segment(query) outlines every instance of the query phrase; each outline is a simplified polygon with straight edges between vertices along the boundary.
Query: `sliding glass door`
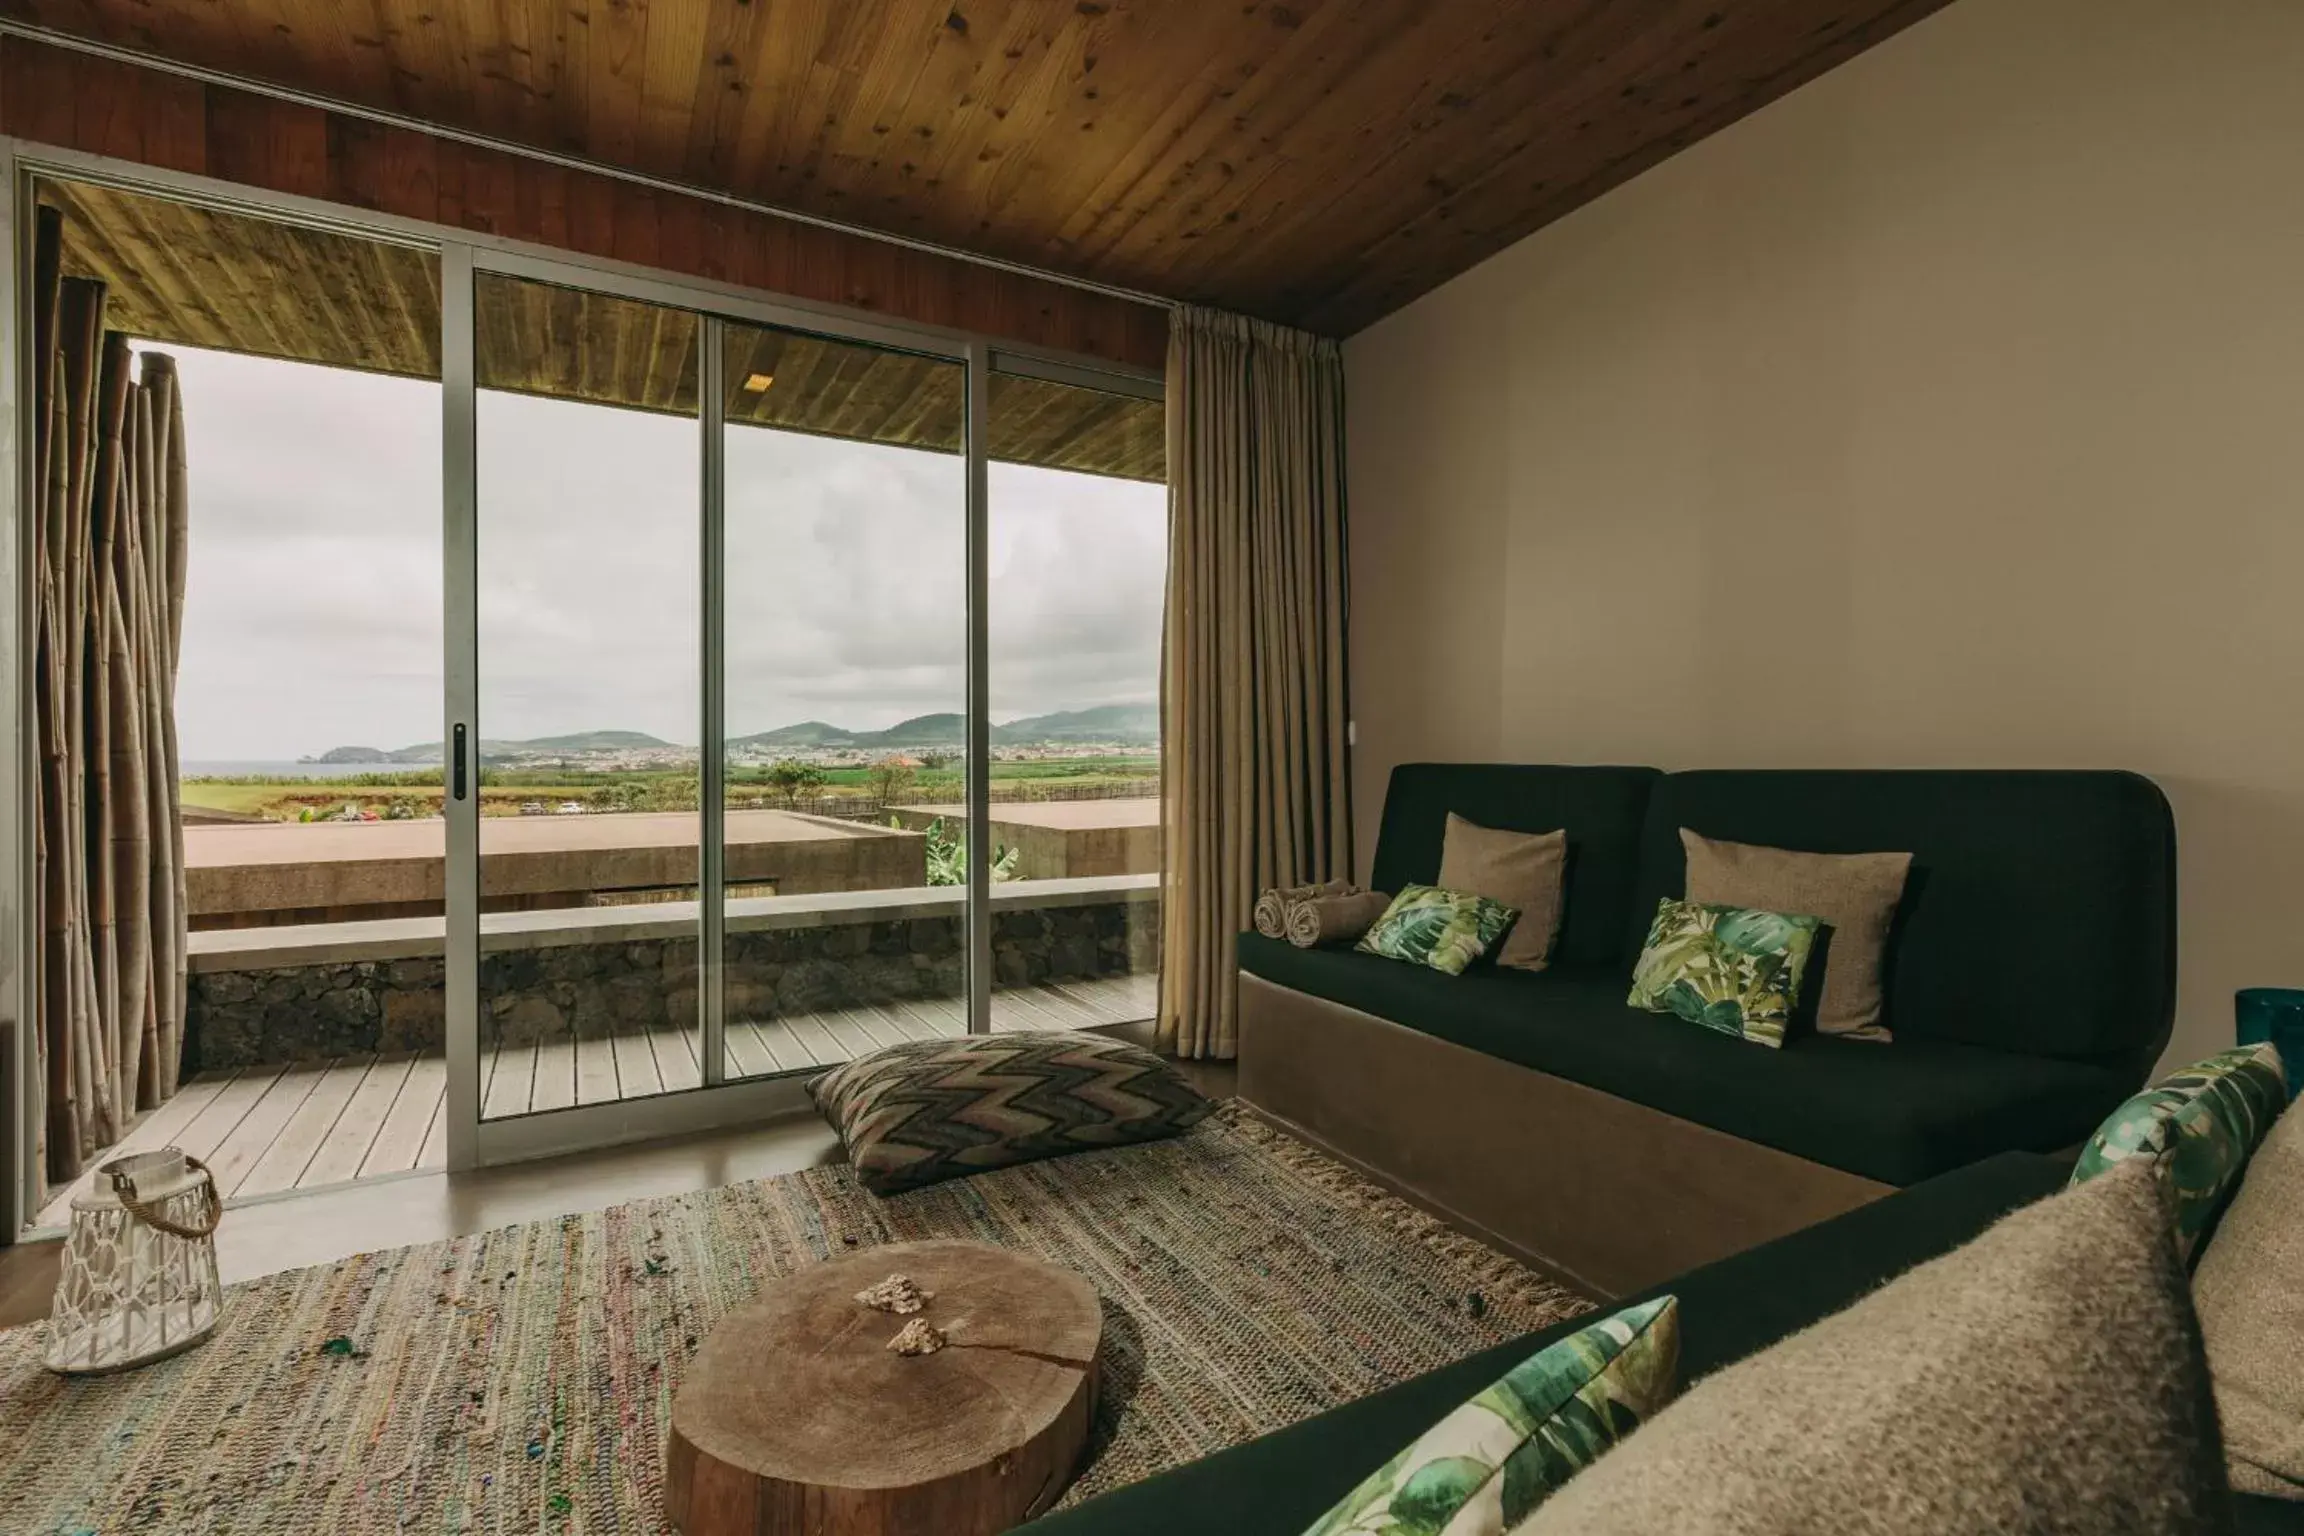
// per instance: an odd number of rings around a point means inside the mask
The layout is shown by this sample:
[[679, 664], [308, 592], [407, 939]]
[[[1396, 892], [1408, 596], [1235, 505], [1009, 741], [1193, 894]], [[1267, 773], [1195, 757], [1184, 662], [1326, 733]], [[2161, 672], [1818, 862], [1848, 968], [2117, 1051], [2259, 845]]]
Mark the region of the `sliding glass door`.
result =
[[700, 491], [699, 318], [693, 311], [483, 271], [474, 277], [478, 711], [461, 749], [477, 781], [479, 1102], [484, 1120], [637, 1099], [703, 1084], [698, 997]]
[[730, 323], [722, 328], [723, 617], [721, 622], [724, 928], [721, 944], [726, 1074], [740, 1077], [808, 1070], [902, 1041], [969, 1030], [966, 815], [968, 695], [966, 363], [775, 327]]
[[710, 290], [451, 244], [443, 258], [448, 538], [449, 1159], [457, 1167], [730, 1123], [801, 1106], [805, 1074], [891, 1044], [978, 1032], [1096, 1027], [1148, 1017], [1158, 950], [1157, 647], [1165, 523], [1158, 385], [992, 353], [980, 343], [798, 312]]
[[1072, 1029], [1148, 1020], [1154, 1013], [1160, 942], [1159, 657], [1166, 572], [1165, 422], [1158, 386], [1043, 369], [1038, 376], [1013, 371], [1031, 365], [997, 358], [988, 389], [987, 636], [991, 898], [1000, 925], [989, 1024], [1001, 1032]]
[[449, 539], [450, 1163], [462, 1166], [745, 1119], [799, 1105], [802, 1074], [891, 1043], [984, 1028], [967, 839], [972, 669], [970, 380], [984, 365], [961, 341], [942, 354], [850, 324], [785, 324], [766, 306], [655, 281], [452, 247], [444, 260]]

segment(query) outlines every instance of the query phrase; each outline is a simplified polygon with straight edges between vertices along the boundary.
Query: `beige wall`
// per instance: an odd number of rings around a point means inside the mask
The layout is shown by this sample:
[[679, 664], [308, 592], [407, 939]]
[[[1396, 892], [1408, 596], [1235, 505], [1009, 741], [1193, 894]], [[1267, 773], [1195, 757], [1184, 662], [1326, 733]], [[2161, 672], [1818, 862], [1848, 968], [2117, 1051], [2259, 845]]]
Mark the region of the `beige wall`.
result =
[[2234, 987], [2304, 982], [2304, 4], [2284, 0], [1960, 0], [1930, 20], [1506, 252], [1348, 343], [1357, 784], [1364, 859], [1390, 765], [1413, 757], [1713, 765], [2129, 766], [2157, 778], [2177, 807], [2184, 899], [2177, 1055], [2229, 1041]]

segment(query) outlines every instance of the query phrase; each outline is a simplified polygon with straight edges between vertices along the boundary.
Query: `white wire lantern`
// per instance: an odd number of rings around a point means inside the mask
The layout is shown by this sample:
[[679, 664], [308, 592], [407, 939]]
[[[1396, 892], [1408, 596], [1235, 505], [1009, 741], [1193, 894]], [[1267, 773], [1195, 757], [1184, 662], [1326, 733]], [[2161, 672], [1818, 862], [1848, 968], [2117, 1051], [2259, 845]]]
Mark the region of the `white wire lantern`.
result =
[[64, 1374], [95, 1374], [119, 1370], [165, 1358], [202, 1342], [215, 1330], [220, 1288], [213, 1236], [223, 1211], [213, 1178], [204, 1164], [175, 1147], [123, 1156], [100, 1166], [89, 1189], [73, 1198], [70, 1229], [51, 1311], [46, 1366]]

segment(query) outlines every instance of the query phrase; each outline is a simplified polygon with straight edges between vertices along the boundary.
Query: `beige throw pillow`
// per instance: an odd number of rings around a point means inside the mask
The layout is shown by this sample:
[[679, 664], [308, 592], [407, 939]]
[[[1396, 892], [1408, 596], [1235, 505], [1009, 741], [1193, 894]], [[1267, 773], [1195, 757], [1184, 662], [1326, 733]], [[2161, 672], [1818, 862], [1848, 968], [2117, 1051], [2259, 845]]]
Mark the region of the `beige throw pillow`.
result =
[[2291, 1109], [2278, 1120], [2250, 1160], [2240, 1188], [2205, 1247], [2194, 1274], [2193, 1289], [2223, 1425], [2229, 1478], [2237, 1490], [2304, 1501], [2304, 1284], [2304, 1118]]
[[1517, 910], [1520, 914], [1496, 956], [1496, 964], [1531, 971], [1545, 969], [1560, 924], [1567, 843], [1565, 830], [1536, 834], [1487, 828], [1452, 813], [1447, 816], [1437, 885], [1443, 889], [1485, 897]]
[[1815, 1015], [1818, 1033], [1887, 1041], [1891, 1031], [1881, 1023], [1883, 1000], [1881, 977], [1889, 928], [1902, 895], [1912, 858], [1911, 853], [1821, 854], [1710, 839], [1683, 827], [1679, 834], [1686, 852], [1686, 901], [1815, 916], [1830, 932]]
[[2013, 1214], [1961, 1249], [1917, 1268], [1839, 1314], [1704, 1380], [1555, 1493], [1516, 1529], [1523, 1536], [2101, 1536], [2206, 1536], [2231, 1530], [2232, 1515], [2199, 1333], [2159, 1177], [2140, 1159]]

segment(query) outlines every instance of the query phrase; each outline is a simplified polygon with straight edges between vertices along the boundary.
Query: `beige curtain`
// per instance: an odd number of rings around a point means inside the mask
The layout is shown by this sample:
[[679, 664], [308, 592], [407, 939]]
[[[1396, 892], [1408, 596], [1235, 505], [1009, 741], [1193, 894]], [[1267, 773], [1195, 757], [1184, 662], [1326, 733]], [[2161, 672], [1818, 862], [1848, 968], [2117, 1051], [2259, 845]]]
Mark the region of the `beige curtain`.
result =
[[1236, 1053], [1236, 942], [1261, 888], [1348, 876], [1352, 871], [1346, 730], [1343, 379], [1336, 342], [1241, 317], [1186, 308], [1172, 317], [1167, 374], [1170, 561], [1163, 656], [1163, 953], [1157, 1043], [1180, 1056], [1230, 1058]]
[[42, 1164], [51, 1184], [76, 1178], [87, 1160], [175, 1090], [180, 1063], [186, 985], [182, 827], [177, 792], [174, 698], [184, 585], [187, 518], [183, 427], [173, 364], [157, 354], [137, 360], [124, 336], [103, 331], [104, 286], [61, 274], [62, 217], [43, 207], [36, 228], [34, 274], [36, 703], [41, 1020], [36, 1034], [44, 1096]]

